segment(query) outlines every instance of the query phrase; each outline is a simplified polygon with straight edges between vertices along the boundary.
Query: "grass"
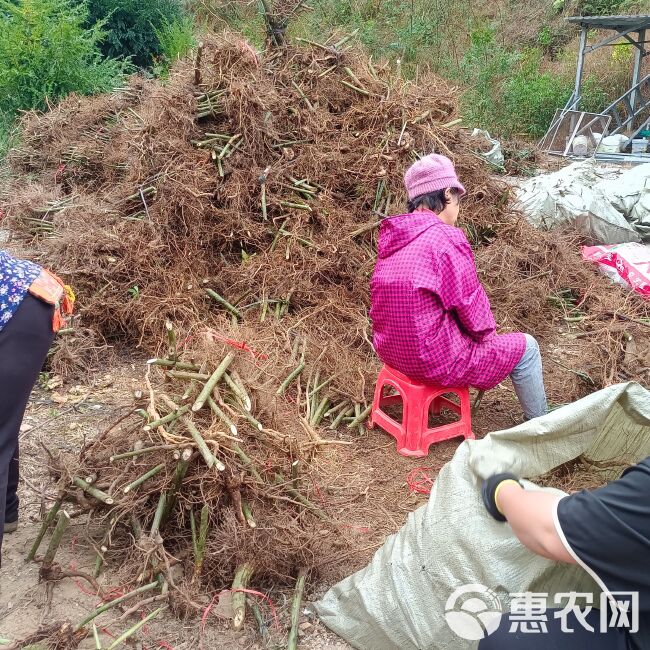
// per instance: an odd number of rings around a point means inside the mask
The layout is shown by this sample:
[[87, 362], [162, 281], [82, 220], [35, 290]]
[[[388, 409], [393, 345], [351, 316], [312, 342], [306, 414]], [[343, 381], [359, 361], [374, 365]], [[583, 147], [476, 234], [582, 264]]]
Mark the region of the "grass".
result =
[[194, 22], [190, 16], [184, 16], [171, 22], [164, 19], [161, 28], [156, 28], [155, 32], [160, 45], [161, 55], [154, 66], [154, 72], [159, 76], [166, 76], [170, 67], [173, 63], [187, 54], [195, 46], [194, 29]]
[[[293, 18], [289, 25], [289, 35], [322, 41], [333, 32], [346, 33], [358, 30], [357, 38], [374, 58], [387, 57], [395, 62], [399, 59], [403, 76], [414, 77], [419, 69], [429, 68], [460, 86], [459, 99], [465, 124], [488, 129], [497, 136], [521, 135], [536, 138], [544, 134], [556, 109], [563, 106], [572, 92], [576, 58], [572, 49], [572, 34], [564, 20], [565, 4], [561, 7], [546, 3], [533, 7], [538, 24], [529, 27], [519, 43], [505, 36], [512, 14], [502, 2], [498, 8], [464, 0], [321, 0]], [[586, 70], [584, 81], [584, 109], [597, 112], [621, 93], [627, 81], [626, 71], [629, 66], [629, 48], [607, 49], [608, 60], [599, 59], [598, 64]], [[264, 27], [256, 5], [242, 0], [194, 0], [193, 9], [208, 23], [219, 28], [228, 25], [240, 31], [258, 45], [263, 41]], [[617, 0], [609, 0], [610, 4], [625, 5]], [[484, 13], [492, 11], [488, 19]]]

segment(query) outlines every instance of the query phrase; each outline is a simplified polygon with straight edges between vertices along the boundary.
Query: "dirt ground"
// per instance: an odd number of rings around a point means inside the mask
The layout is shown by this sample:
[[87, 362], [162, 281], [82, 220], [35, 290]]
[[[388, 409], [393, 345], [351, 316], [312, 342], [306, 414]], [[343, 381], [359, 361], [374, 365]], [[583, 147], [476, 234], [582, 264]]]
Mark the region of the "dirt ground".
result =
[[[83, 383], [62, 383], [58, 377], [44, 374], [33, 392], [21, 432], [21, 510], [19, 531], [5, 537], [2, 578], [0, 586], [0, 638], [12, 640], [23, 638], [45, 625], [80, 622], [100, 601], [83, 578], [66, 578], [49, 587], [39, 583], [37, 565], [23, 561], [38, 531], [41, 517], [55, 497], [55, 488], [47, 475], [45, 446], [53, 453], [76, 454], [85, 440], [93, 437], [134, 406], [134, 392], [140, 390], [144, 360], [135, 363], [119, 362], [98, 370]], [[429, 467], [431, 477], [451, 458], [460, 441], [456, 440], [434, 446], [426, 459], [410, 459], [396, 455], [391, 437], [377, 429], [355, 439], [350, 446], [332, 445], [316, 459], [319, 473], [328, 480], [321, 492], [322, 507], [341, 522], [342, 552], [337, 561], [318, 564], [307, 588], [306, 601], [315, 600], [332, 584], [366, 565], [388, 535], [397, 531], [411, 512], [426, 500], [426, 495], [410, 491], [406, 476], [416, 467]], [[258, 649], [274, 647], [285, 639], [287, 614], [291, 596], [291, 591], [273, 594], [281, 628], [275, 629], [268, 608], [263, 607], [270, 641], [264, 644], [259, 626], [251, 619], [242, 633], [234, 633], [216, 606], [206, 615], [204, 628], [196, 619], [181, 621], [170, 613], [164, 613], [141, 632], [142, 648], [231, 648]], [[512, 390], [506, 385], [489, 392], [473, 425], [478, 438], [492, 430], [512, 426], [516, 421], [517, 405]], [[96, 555], [87, 539], [86, 523], [80, 518], [72, 521], [57, 559], [64, 570], [92, 572]], [[350, 647], [304, 612], [299, 646], [307, 650], [332, 650]], [[138, 611], [129, 621], [122, 619], [123, 613], [115, 609], [97, 619], [107, 641], [137, 622]], [[123, 579], [119, 566], [108, 567], [98, 581], [105, 588], [119, 588]], [[85, 639], [80, 648], [94, 648], [92, 639]]]

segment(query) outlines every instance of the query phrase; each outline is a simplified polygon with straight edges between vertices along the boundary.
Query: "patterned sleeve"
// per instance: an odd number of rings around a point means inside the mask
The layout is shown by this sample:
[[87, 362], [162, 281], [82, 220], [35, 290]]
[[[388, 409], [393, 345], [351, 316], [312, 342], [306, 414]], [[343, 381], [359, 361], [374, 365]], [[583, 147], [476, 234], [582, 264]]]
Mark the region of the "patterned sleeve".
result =
[[469, 243], [455, 241], [450, 248], [440, 255], [439, 294], [445, 309], [456, 314], [463, 330], [475, 340], [480, 342], [495, 332], [496, 324], [490, 306], [488, 298], [478, 278], [472, 252]]

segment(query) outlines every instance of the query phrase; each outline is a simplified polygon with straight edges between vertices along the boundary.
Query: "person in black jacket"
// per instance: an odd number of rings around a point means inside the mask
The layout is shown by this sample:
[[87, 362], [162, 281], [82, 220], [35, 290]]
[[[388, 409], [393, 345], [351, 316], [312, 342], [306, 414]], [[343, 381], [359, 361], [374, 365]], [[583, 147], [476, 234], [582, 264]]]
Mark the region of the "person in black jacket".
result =
[[[561, 497], [541, 491], [526, 491], [513, 474], [498, 474], [483, 481], [483, 500], [488, 511], [496, 520], [508, 523], [522, 544], [534, 552], [548, 559], [582, 566], [603, 590], [612, 608], [612, 619], [616, 614], [616, 607], [623, 607], [619, 613], [631, 624], [603, 629], [601, 614], [593, 608], [582, 621], [573, 620], [572, 633], [563, 630], [553, 610], [547, 610], [548, 630], [544, 635], [510, 631], [503, 619], [498, 630], [479, 644], [480, 650], [602, 650], [650, 650], [650, 456], [636, 465], [627, 469], [619, 479], [595, 490], [586, 490]], [[632, 632], [632, 607], [638, 608], [638, 631]], [[622, 593], [628, 598], [624, 607], [620, 605]]]

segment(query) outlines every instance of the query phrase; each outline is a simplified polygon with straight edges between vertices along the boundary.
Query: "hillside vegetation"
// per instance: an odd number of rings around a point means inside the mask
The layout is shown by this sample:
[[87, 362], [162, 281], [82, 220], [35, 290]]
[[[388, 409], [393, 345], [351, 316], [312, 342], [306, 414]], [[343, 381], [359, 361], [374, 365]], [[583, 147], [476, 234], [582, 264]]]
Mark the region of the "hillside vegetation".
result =
[[[526, 3], [503, 0], [497, 2], [466, 0], [318, 0], [301, 7], [289, 20], [288, 30], [291, 35], [321, 41], [332, 33], [357, 31], [357, 36], [374, 58], [387, 57], [400, 65], [405, 75], [414, 77], [428, 67], [457, 84], [467, 126], [480, 126], [505, 136], [518, 135], [539, 136], [544, 133], [555, 109], [566, 102], [573, 88], [577, 44], [576, 29], [565, 20], [572, 15], [632, 14], [650, 12], [650, 0], [631, 2], [623, 0], [535, 0]], [[597, 111], [622, 93], [629, 80], [633, 55], [632, 46], [623, 44], [595, 53], [586, 64], [584, 108]], [[253, 3], [234, 0], [195, 0], [192, 7], [202, 20], [213, 26], [226, 24], [242, 31], [260, 45], [265, 30], [260, 12]], [[275, 11], [291, 14], [291, 9], [278, 2]]]
[[[0, 0], [0, 157], [8, 145], [15, 117], [23, 110], [44, 109], [71, 93], [90, 94], [104, 92], [122, 84], [126, 74], [139, 70], [147, 76], [166, 76], [170, 64], [193, 47], [200, 32], [228, 27], [241, 31], [254, 45], [263, 46], [266, 32], [264, 14], [284, 20], [289, 37], [321, 42], [334, 35], [354, 34], [374, 60], [388, 58], [404, 77], [420, 79], [430, 69], [452, 82], [455, 99], [459, 99], [464, 125], [490, 129], [495, 135], [538, 137], [544, 133], [555, 110], [567, 101], [573, 86], [576, 49], [576, 30], [565, 18], [575, 14], [650, 13], [650, 0], [532, 0], [526, 3], [509, 0], [317, 0], [257, 0]], [[631, 75], [633, 48], [628, 42], [603, 49], [588, 57], [584, 83], [584, 109], [597, 111], [624, 91]]]

